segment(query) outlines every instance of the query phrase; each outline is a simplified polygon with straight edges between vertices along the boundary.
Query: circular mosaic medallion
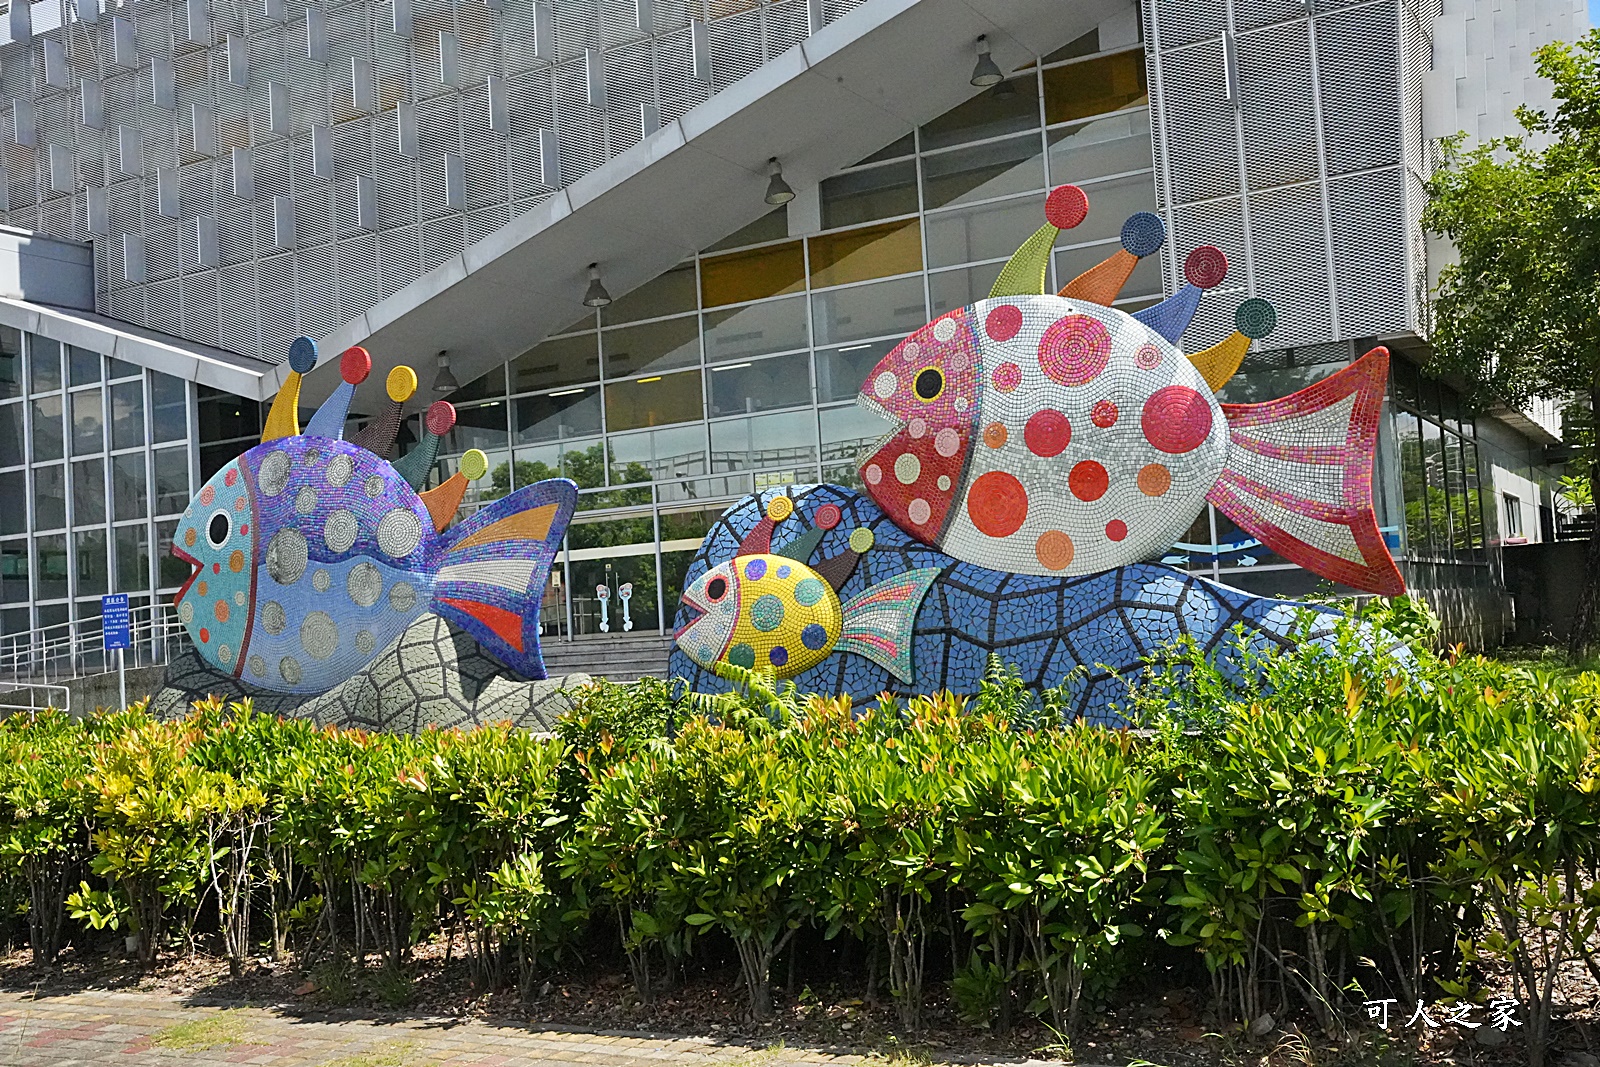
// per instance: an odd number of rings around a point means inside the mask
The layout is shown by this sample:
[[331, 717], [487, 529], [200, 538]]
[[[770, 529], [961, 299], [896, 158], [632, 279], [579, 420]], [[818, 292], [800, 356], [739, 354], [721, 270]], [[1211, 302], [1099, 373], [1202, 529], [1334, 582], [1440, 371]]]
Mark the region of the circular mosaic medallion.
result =
[[336, 455], [330, 461], [324, 473], [325, 480], [329, 486], [341, 487], [347, 484], [354, 475], [354, 460], [347, 454], [341, 453]]
[[349, 550], [354, 544], [358, 535], [358, 521], [353, 513], [345, 509], [336, 509], [329, 514], [324, 526], [323, 534], [325, 543], [331, 553], [341, 554]]
[[421, 521], [409, 508], [395, 507], [386, 512], [378, 522], [376, 536], [379, 548], [387, 555], [397, 559], [410, 555], [419, 546], [422, 535]]
[[301, 625], [300, 632], [300, 641], [304, 651], [314, 659], [320, 660], [329, 658], [337, 648], [338, 640], [338, 630], [332, 618], [326, 612], [314, 611], [307, 614]]
[[259, 467], [258, 482], [261, 493], [268, 497], [274, 497], [280, 494], [287, 486], [293, 463], [283, 450], [274, 450], [263, 459]]
[[307, 567], [309, 558], [306, 539], [297, 528], [287, 527], [278, 531], [269, 542], [266, 555], [266, 563], [269, 576], [281, 585], [292, 585], [302, 577]]
[[263, 605], [261, 615], [263, 627], [269, 635], [279, 635], [283, 633], [286, 627], [286, 613], [281, 603], [269, 600]]
[[362, 561], [352, 568], [347, 577], [347, 594], [354, 603], [363, 608], [368, 608], [376, 604], [382, 593], [382, 577], [377, 567], [369, 561]]

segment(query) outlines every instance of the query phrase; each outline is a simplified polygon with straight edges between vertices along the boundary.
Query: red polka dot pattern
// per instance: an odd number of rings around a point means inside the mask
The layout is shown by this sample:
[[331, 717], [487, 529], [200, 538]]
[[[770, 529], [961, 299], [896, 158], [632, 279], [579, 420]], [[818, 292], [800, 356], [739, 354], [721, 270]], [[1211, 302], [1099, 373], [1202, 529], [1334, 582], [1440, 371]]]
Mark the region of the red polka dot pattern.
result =
[[1119, 542], [1126, 538], [1128, 531], [1126, 523], [1122, 520], [1118, 519], [1107, 523], [1105, 530], [1108, 539], [1115, 542]]
[[426, 412], [425, 423], [427, 430], [431, 433], [441, 436], [449, 431], [454, 426], [456, 419], [456, 413], [454, 407], [449, 402], [440, 400], [430, 405]]
[[1202, 289], [1215, 287], [1223, 281], [1228, 273], [1229, 265], [1226, 255], [1216, 246], [1202, 245], [1193, 250], [1185, 260], [1185, 277], [1190, 283]]
[[1027, 516], [1028, 498], [1025, 489], [1016, 477], [1006, 472], [991, 471], [983, 474], [974, 481], [968, 493], [967, 503], [969, 516], [977, 529], [989, 537], [1000, 538], [1009, 536], [1021, 528]]
[[1212, 409], [1208, 399], [1189, 386], [1173, 385], [1159, 390], [1146, 401], [1142, 415], [1142, 429], [1145, 437], [1154, 448], [1170, 454], [1180, 454], [1192, 451], [1207, 439], [1212, 427]]
[[1003, 393], [1009, 393], [1015, 390], [1020, 384], [1022, 377], [1021, 369], [1016, 363], [1006, 362], [996, 367], [992, 374], [992, 383], [997, 390]]
[[1091, 420], [1095, 426], [1102, 428], [1109, 428], [1115, 424], [1119, 414], [1117, 406], [1111, 400], [1102, 400], [1097, 402], [1091, 412]]
[[365, 381], [372, 369], [372, 358], [365, 348], [357, 346], [346, 350], [341, 356], [340, 361], [341, 380], [348, 383], [358, 385]]
[[825, 504], [816, 511], [814, 518], [814, 524], [819, 528], [825, 530], [831, 530], [838, 526], [842, 519], [842, 511], [836, 504]]
[[1011, 304], [1003, 304], [990, 311], [986, 319], [985, 328], [989, 338], [997, 342], [1006, 342], [1016, 336], [1023, 324], [1023, 316], [1020, 308]]
[[1063, 185], [1053, 190], [1047, 197], [1045, 208], [1046, 219], [1051, 225], [1063, 230], [1074, 228], [1086, 218], [1089, 207], [1088, 197], [1081, 188], [1074, 185]]
[[1104, 465], [1092, 460], [1084, 460], [1074, 465], [1069, 475], [1069, 487], [1074, 496], [1083, 501], [1092, 501], [1097, 500], [1104, 495], [1109, 487], [1109, 477]]
[[1071, 427], [1066, 417], [1058, 411], [1047, 409], [1034, 413], [1024, 427], [1024, 442], [1033, 454], [1043, 457], [1054, 457], [1064, 451], [1071, 441]]
[[1081, 315], [1068, 315], [1056, 321], [1044, 330], [1039, 347], [1040, 370], [1051, 379], [1064, 386], [1078, 386], [1092, 381], [1104, 371], [1109, 361], [1112, 345], [1108, 330], [1099, 320]]

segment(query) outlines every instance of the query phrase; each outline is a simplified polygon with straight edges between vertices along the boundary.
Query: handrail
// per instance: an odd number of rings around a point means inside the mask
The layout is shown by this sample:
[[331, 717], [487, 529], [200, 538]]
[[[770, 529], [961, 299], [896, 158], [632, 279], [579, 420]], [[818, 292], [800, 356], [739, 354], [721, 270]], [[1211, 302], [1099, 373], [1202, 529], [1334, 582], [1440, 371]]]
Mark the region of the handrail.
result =
[[[53, 708], [63, 712], [70, 712], [71, 693], [69, 688], [63, 685], [40, 683], [23, 684], [12, 690], [0, 691], [0, 712], [38, 711]], [[40, 705], [36, 697], [42, 689], [61, 694], [59, 702], [53, 700]], [[25, 691], [28, 695], [28, 703], [24, 704], [11, 699], [13, 695]]]
[[[98, 617], [42, 627], [25, 633], [0, 635], [0, 680], [16, 684], [50, 684], [56, 681], [115, 669], [116, 655], [103, 650], [103, 621]], [[172, 605], [164, 601], [151, 605], [141, 605], [130, 610], [130, 646], [125, 653], [125, 666], [136, 667], [163, 665], [176, 651], [183, 628]]]

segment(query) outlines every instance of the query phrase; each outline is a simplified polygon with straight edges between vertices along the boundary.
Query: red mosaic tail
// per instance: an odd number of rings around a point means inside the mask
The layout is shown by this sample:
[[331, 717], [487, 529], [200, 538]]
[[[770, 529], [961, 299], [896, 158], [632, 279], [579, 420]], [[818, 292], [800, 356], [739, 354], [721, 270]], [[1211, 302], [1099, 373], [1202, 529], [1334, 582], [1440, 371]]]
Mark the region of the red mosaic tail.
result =
[[1227, 464], [1207, 499], [1234, 522], [1283, 557], [1331, 581], [1389, 597], [1403, 593], [1406, 587], [1378, 529], [1372, 498], [1372, 476], [1378, 421], [1388, 373], [1389, 351], [1380, 346], [1339, 372], [1287, 397], [1262, 404], [1221, 404], [1232, 434]]

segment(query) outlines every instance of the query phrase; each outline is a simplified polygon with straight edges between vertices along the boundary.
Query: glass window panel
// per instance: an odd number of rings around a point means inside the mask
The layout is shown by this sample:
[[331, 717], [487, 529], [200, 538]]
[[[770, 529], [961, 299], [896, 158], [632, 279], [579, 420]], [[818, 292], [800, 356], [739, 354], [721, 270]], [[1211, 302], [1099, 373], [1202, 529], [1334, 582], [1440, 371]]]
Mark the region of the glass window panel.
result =
[[605, 484], [605, 458], [604, 447], [599, 441], [577, 441], [530, 448], [518, 448], [515, 453], [515, 475], [517, 488], [552, 477], [566, 477], [571, 479], [582, 489], [597, 488]]
[[814, 479], [817, 459], [816, 420], [813, 411], [806, 410], [711, 423], [712, 473], [742, 470], [782, 468], [788, 480], [799, 482]]
[[914, 133], [907, 133], [884, 148], [861, 160], [855, 165], [860, 166], [895, 159], [912, 154], [915, 150], [915, 138]]
[[14, 398], [22, 395], [22, 364], [21, 331], [11, 327], [0, 326], [0, 399]]
[[[260, 403], [229, 394], [209, 392], [201, 395], [197, 402], [199, 441], [206, 444], [260, 437], [262, 426]], [[168, 439], [158, 435], [158, 440]], [[236, 449], [235, 454], [244, 450]]]
[[[68, 592], [68, 576], [69, 568], [66, 538], [64, 534], [35, 538], [36, 554], [36, 563], [35, 567], [37, 594], [40, 598], [52, 598], [65, 597]], [[40, 625], [46, 625], [45, 611], [40, 611]]]
[[1128, 108], [1148, 102], [1143, 51], [1138, 49], [1046, 70], [1044, 74], [1045, 114], [1047, 125]]
[[1056, 245], [1074, 245], [1103, 240], [1119, 240], [1122, 228], [1127, 218], [1136, 212], [1145, 211], [1155, 212], [1156, 206], [1153, 173], [1142, 173], [1087, 184], [1083, 187], [1090, 200], [1090, 210], [1084, 222], [1074, 229], [1063, 231]]
[[822, 456], [824, 464], [848, 464], [853, 466], [864, 452], [893, 427], [889, 422], [856, 405], [825, 409], [819, 413], [822, 445]]
[[927, 323], [921, 276], [819, 293], [812, 297], [817, 344], [847, 343], [856, 340], [897, 334], [903, 337]]
[[1425, 479], [1425, 500], [1432, 537], [1428, 553], [1435, 556], [1447, 555], [1452, 542], [1450, 528], [1443, 449], [1440, 428], [1424, 419], [1421, 423], [1423, 464]]
[[1027, 196], [1018, 199], [940, 212], [926, 216], [928, 266], [935, 267], [969, 263], [980, 260], [1007, 259], [1041, 226], [1044, 215], [1039, 197]]
[[104, 459], [98, 458], [73, 463], [71, 472], [73, 499], [73, 521], [75, 526], [102, 524], [106, 521], [106, 498], [104, 476]]
[[1469, 545], [1475, 555], [1486, 546], [1486, 512], [1484, 495], [1478, 468], [1478, 449], [1473, 441], [1462, 439], [1460, 443], [1462, 458], [1464, 492], [1467, 503], [1466, 508], [1469, 532]]
[[689, 316], [603, 331], [601, 339], [604, 371], [607, 378], [616, 378], [651, 371], [659, 371], [698, 364], [700, 360], [699, 328], [697, 316]]
[[1098, 177], [1152, 168], [1153, 163], [1149, 113], [1143, 110], [1096, 119], [1049, 131], [1049, 166], [1052, 183], [1079, 182]]
[[18, 466], [25, 462], [25, 445], [24, 408], [21, 403], [0, 405], [0, 467]]
[[60, 389], [62, 382], [61, 345], [56, 341], [29, 334], [30, 392], [37, 393]]
[[462, 386], [449, 395], [449, 399], [454, 403], [505, 396], [506, 392], [505, 364], [500, 364], [485, 374]]
[[554, 393], [517, 399], [514, 403], [516, 425], [515, 440], [518, 445], [598, 434], [601, 430], [601, 403], [599, 386], [590, 386], [558, 391]]
[[54, 604], [50, 605], [40, 605], [36, 609], [39, 627], [44, 628], [64, 624], [68, 621], [68, 606], [64, 604]]
[[769, 242], [789, 236], [787, 204], [777, 208], [705, 249], [704, 252], [713, 252]]
[[0, 535], [22, 534], [27, 532], [27, 509], [20, 503], [29, 500], [26, 471], [19, 470], [0, 474], [0, 500], [5, 501], [6, 506], [0, 507]]
[[34, 528], [38, 530], [58, 529], [66, 526], [66, 478], [64, 465], [57, 463], [33, 468], [34, 482], [33, 498], [35, 511]]
[[1450, 548], [1459, 553], [1470, 549], [1470, 527], [1459, 447], [1459, 439], [1455, 434], [1445, 433], [1442, 439], [1442, 451], [1450, 521], [1451, 537]]
[[75, 386], [94, 384], [101, 381], [101, 354], [69, 344], [67, 348], [70, 385]]
[[798, 292], [804, 288], [805, 272], [803, 242], [795, 241], [782, 244], [706, 258], [700, 262], [702, 307], [709, 308]]
[[158, 372], [151, 372], [151, 380], [153, 437], [155, 442], [182, 440], [188, 436], [187, 421], [187, 388], [184, 380]]
[[[623, 296], [601, 310], [601, 320], [604, 325], [620, 324], [694, 311], [697, 307], [696, 264], [691, 261], [679, 265]], [[781, 231], [774, 236], [781, 237], [787, 235]]]
[[930, 208], [979, 201], [1043, 188], [1045, 180], [1040, 141], [1035, 133], [1024, 136], [926, 156], [922, 159], [924, 206]]
[[109, 592], [109, 575], [106, 556], [106, 534], [104, 529], [78, 532], [75, 536], [77, 563], [77, 594], [82, 595], [102, 595]]
[[700, 419], [704, 416], [701, 373], [697, 370], [622, 382], [610, 383], [605, 386], [607, 431], [616, 432]]
[[817, 236], [810, 239], [811, 284], [814, 289], [919, 271], [922, 267], [921, 238], [918, 220], [912, 220]]
[[1048, 64], [1100, 52], [1098, 27], [1080, 36], [1044, 58], [1043, 63]]
[[60, 394], [31, 400], [32, 409], [33, 463], [61, 459], [64, 453], [64, 441], [62, 423], [63, 402]]
[[28, 603], [31, 598], [29, 583], [29, 555], [27, 539], [0, 542], [0, 602], [9, 604]]
[[918, 209], [915, 161], [907, 160], [859, 171], [851, 171], [823, 180], [819, 186], [822, 229], [830, 229], [915, 213]]
[[804, 352], [746, 363], [717, 366], [710, 371], [711, 415], [717, 416], [756, 412], [811, 403], [809, 355]]
[[71, 393], [72, 451], [74, 455], [85, 455], [105, 451], [102, 395], [99, 388]]
[[511, 365], [511, 389], [516, 393], [595, 381], [599, 379], [599, 357], [597, 336], [593, 333], [548, 340], [516, 359]]
[[143, 385], [141, 381], [133, 380], [110, 386], [111, 408], [111, 433], [113, 449], [123, 449], [145, 444], [143, 402]]
[[135, 364], [112, 357], [107, 357], [107, 369], [108, 379], [113, 380], [127, 377], [140, 376], [142, 372], [142, 368]]
[[186, 448], [156, 450], [153, 454], [155, 482], [154, 495], [154, 510], [156, 514], [170, 514], [180, 512], [189, 504], [190, 490], [188, 478], [189, 458]]
[[172, 519], [156, 523], [157, 570], [158, 588], [167, 589], [179, 586], [190, 577], [192, 569], [185, 561], [172, 555], [171, 549], [178, 519]]
[[[610, 558], [572, 560], [571, 565], [571, 600], [574, 630], [580, 635], [599, 633], [600, 618], [596, 587], [604, 584], [610, 592], [607, 608], [608, 633], [620, 633], [625, 625], [619, 591], [624, 583], [632, 586], [628, 615], [633, 624], [631, 632], [660, 629], [656, 585], [655, 556], [653, 552], [623, 555]], [[574, 547], [584, 538], [595, 538], [600, 545], [637, 543], [614, 540], [619, 537], [654, 537], [648, 531], [653, 528], [649, 518], [632, 520], [614, 520], [571, 528]]]
[[1420, 399], [1418, 393], [1417, 369], [1410, 361], [1402, 358], [1391, 359], [1393, 393], [1396, 403], [1414, 412], [1419, 410]]
[[498, 402], [457, 408], [455, 426], [441, 439], [439, 451], [441, 455], [459, 455], [470, 449], [475, 448], [488, 452], [509, 448], [509, 435], [507, 425], [507, 401]]
[[1039, 121], [1038, 79], [1032, 73], [1014, 76], [1009, 80], [1016, 93], [998, 97], [992, 92], [983, 92], [921, 127], [921, 148], [926, 151], [1038, 128]]
[[702, 426], [693, 425], [610, 437], [612, 484], [621, 484], [651, 481], [667, 481], [706, 473], [705, 460], [705, 436]]
[[804, 296], [796, 296], [788, 299], [758, 303], [721, 311], [708, 312], [703, 315], [705, 358], [708, 363], [727, 362], [765, 354], [806, 347], [810, 343]]
[[142, 518], [147, 514], [145, 457], [142, 452], [113, 456], [111, 469], [114, 510], [114, 520], [119, 521]]
[[957, 308], [985, 299], [1004, 266], [1000, 261], [978, 266], [938, 272], [929, 275], [929, 291], [933, 317], [937, 317]]
[[[1059, 250], [1055, 253], [1057, 288], [1064, 286], [1082, 273], [1094, 267], [1121, 249], [1120, 241], [1076, 248]], [[1160, 255], [1151, 255], [1140, 259], [1121, 291], [1119, 300], [1135, 296], [1162, 295], [1162, 282]]]
[[898, 340], [885, 340], [817, 351], [816, 356], [818, 403], [824, 403], [855, 399], [871, 369], [898, 344]]

